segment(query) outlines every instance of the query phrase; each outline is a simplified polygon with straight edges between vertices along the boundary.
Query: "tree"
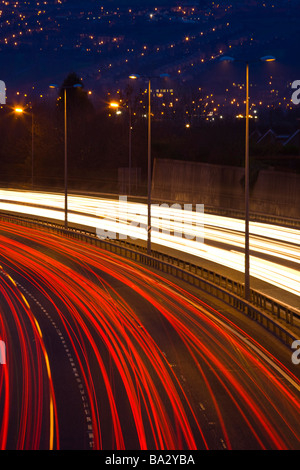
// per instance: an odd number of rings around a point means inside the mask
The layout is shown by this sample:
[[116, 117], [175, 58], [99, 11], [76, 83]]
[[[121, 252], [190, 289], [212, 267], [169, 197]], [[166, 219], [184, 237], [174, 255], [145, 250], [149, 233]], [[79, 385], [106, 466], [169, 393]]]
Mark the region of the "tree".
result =
[[64, 114], [64, 105], [65, 95], [67, 98], [67, 114], [68, 136], [68, 150], [70, 166], [70, 174], [76, 176], [80, 176], [79, 170], [85, 166], [89, 160], [91, 150], [90, 123], [94, 115], [94, 108], [88, 96], [88, 94], [84, 89], [84, 85], [80, 77], [75, 72], [71, 72], [66, 78], [60, 87], [58, 101], [57, 100], [58, 118], [60, 125], [60, 130], [64, 128], [63, 124]]
[[59, 105], [59, 108], [63, 108], [64, 102], [65, 88], [67, 92], [67, 109], [68, 113], [72, 116], [78, 116], [78, 117], [87, 115], [93, 112], [93, 105], [89, 99], [88, 94], [84, 89], [84, 85], [81, 78], [74, 72], [71, 72], [66, 78], [60, 88], [59, 93], [59, 97], [58, 101]]

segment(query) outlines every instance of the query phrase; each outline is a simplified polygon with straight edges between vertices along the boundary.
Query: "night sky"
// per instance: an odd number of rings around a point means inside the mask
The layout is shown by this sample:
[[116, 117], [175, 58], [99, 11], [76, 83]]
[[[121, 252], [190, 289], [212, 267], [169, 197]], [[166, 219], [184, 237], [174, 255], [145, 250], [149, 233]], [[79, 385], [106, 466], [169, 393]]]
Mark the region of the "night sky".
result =
[[[90, 450], [121, 451], [134, 455], [134, 450], [166, 451], [177, 458], [193, 451], [235, 449], [300, 449], [300, 396], [299, 337], [300, 104], [293, 102], [293, 83], [300, 79], [300, 0], [25, 0], [0, 0], [0, 80], [7, 97], [0, 105], [0, 449]], [[203, 452], [195, 463], [203, 463]]]
[[141, 2], [137, 1], [80, 1], [68, 0], [61, 3], [50, 1], [42, 5], [38, 1], [18, 2], [2, 2], [0, 21], [1, 78], [7, 84], [8, 100], [16, 92], [27, 93], [34, 87], [35, 92], [43, 94], [51, 82], [61, 83], [71, 70], [81, 75], [87, 88], [100, 92], [124, 87], [129, 73], [155, 74], [162, 72], [169, 73], [175, 84], [206, 87], [207, 92], [222, 93], [235, 80], [241, 83], [244, 79], [243, 67], [236, 67], [229, 71], [220, 71], [218, 57], [223, 54], [254, 61], [263, 55], [270, 54], [276, 56], [277, 62], [271, 71], [253, 67], [252, 74], [253, 85], [265, 87], [272, 75], [273, 103], [277, 104], [289, 99], [291, 82], [300, 77], [297, 50], [300, 37], [299, 19], [300, 15], [299, 2], [293, 0], [259, 1], [254, 0], [213, 2], [208, 0], [180, 2], [166, 0]]

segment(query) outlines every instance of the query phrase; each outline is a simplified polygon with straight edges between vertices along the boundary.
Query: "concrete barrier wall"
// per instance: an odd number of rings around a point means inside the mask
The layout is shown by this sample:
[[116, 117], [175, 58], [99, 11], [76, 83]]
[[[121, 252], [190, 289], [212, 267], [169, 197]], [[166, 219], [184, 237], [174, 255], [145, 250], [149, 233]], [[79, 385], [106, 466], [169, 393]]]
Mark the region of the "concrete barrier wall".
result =
[[[154, 163], [153, 174], [152, 195], [153, 199], [183, 203], [197, 203], [224, 209], [244, 210], [244, 169], [239, 167], [225, 166], [202, 163], [157, 159]], [[300, 215], [300, 175], [295, 173], [283, 173], [270, 170], [262, 170], [251, 180], [250, 203], [250, 211], [254, 213], [299, 219]]]

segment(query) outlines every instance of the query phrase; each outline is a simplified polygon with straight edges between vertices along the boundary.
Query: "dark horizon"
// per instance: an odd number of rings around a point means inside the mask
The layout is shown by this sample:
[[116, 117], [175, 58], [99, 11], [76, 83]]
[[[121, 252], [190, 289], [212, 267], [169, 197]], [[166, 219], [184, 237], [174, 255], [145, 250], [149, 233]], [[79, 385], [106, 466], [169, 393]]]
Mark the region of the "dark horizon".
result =
[[[28, 2], [10, 13], [8, 8], [3, 9], [0, 42], [2, 61], [1, 79], [5, 81], [9, 100], [17, 92], [28, 94], [34, 88], [36, 94], [45, 94], [49, 83], [62, 83], [69, 72], [79, 73], [88, 88], [97, 91], [113, 92], [125, 86], [129, 73], [155, 74], [166, 71], [179, 85], [205, 87], [208, 92], [223, 93], [222, 78], [218, 73], [217, 57], [223, 54], [241, 58], [256, 59], [262, 55], [276, 55], [277, 61], [274, 77], [280, 100], [286, 93], [286, 87], [298, 77], [300, 70], [296, 58], [299, 34], [298, 23], [300, 16], [300, 8], [294, 0], [282, 0], [272, 7], [272, 2], [264, 2], [264, 7], [255, 0], [245, 2], [219, 2], [217, 7], [212, 1], [198, 2], [182, 2], [187, 8], [171, 8], [181, 3], [172, 1], [154, 2], [119, 1], [85, 2], [67, 0], [61, 4], [48, 2], [38, 15], [36, 2]], [[253, 83], [265, 85], [267, 79], [261, 71], [251, 70]], [[232, 77], [239, 82], [244, 81], [243, 69], [235, 67]], [[130, 12], [130, 5], [136, 8]]]

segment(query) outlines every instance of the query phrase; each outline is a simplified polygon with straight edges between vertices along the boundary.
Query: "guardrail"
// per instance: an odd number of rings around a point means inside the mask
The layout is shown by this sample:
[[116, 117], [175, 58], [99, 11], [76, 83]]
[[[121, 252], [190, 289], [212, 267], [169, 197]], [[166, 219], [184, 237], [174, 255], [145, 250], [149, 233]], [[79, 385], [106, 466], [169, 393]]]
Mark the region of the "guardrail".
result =
[[[296, 229], [300, 229], [300, 222], [299, 218], [290, 218], [274, 214], [256, 213], [250, 210], [250, 221], [283, 226]], [[224, 208], [217, 206], [211, 206], [205, 203], [205, 212], [214, 215], [240, 219], [244, 219], [245, 215], [244, 211], [238, 209], [228, 208]], [[81, 190], [75, 189], [70, 186], [69, 191], [69, 195], [78, 195], [114, 199], [120, 197], [119, 193], [111, 192], [106, 192], [94, 190]], [[37, 192], [52, 192], [63, 193], [64, 189], [63, 183], [54, 187], [53, 184], [49, 186], [44, 184], [40, 186], [35, 185], [36, 188], [32, 189], [31, 183], [26, 185], [20, 185], [18, 189], [22, 191], [27, 190]], [[156, 198], [152, 194], [152, 204], [168, 203], [170, 206], [175, 203], [183, 207], [187, 201], [178, 201]], [[128, 196], [128, 201], [147, 203], [146, 188], [144, 188], [140, 195], [132, 195]], [[1, 187], [5, 189], [6, 185], [10, 188], [5, 182], [1, 182]]]
[[293, 327], [295, 318], [300, 319], [298, 312], [288, 306], [257, 291], [251, 289], [251, 298], [249, 302], [243, 299], [244, 285], [229, 278], [195, 264], [189, 263], [172, 256], [164, 254], [158, 251], [153, 251], [151, 256], [146, 253], [146, 248], [123, 241], [111, 241], [101, 239], [95, 234], [76, 228], [70, 228], [66, 229], [61, 225], [49, 222], [45, 222], [8, 215], [1, 214], [0, 219], [32, 228], [44, 228], [56, 234], [84, 241], [90, 244], [133, 261], [150, 267], [172, 276], [204, 291], [234, 308], [259, 323], [286, 344], [290, 346], [294, 340], [299, 339], [299, 335], [289, 327]]
[[[255, 213], [252, 211], [250, 211], [250, 222], [255, 222], [274, 225], [278, 225], [295, 229], [300, 229], [300, 221], [299, 219], [281, 216], [275, 214]], [[205, 203], [205, 213], [219, 216], [240, 219], [244, 220], [245, 216], [244, 211], [237, 209], [217, 207], [218, 206], [210, 206]], [[175, 201], [168, 200], [164, 200], [156, 199], [153, 197], [151, 202], [159, 204], [163, 202], [172, 205]], [[184, 202], [176, 201], [175, 203], [184, 206]]]
[[[300, 230], [300, 220], [298, 219], [281, 216], [275, 214], [255, 213], [250, 210], [250, 221], [268, 224], [279, 225]], [[214, 215], [239, 219], [244, 219], [245, 215], [244, 211], [237, 209], [217, 207], [218, 206], [212, 206], [205, 204], [205, 212]], [[78, 194], [104, 198], [119, 198], [119, 194], [90, 191], [80, 191], [70, 190], [70, 195], [78, 195]], [[156, 198], [152, 196], [152, 204], [159, 204], [166, 203], [172, 206], [172, 204], [179, 204], [182, 208], [188, 201], [176, 201]], [[129, 201], [147, 203], [147, 197], [140, 195], [137, 196], [131, 195], [127, 197]], [[54, 191], [52, 187], [50, 191]], [[196, 204], [192, 204], [194, 207]], [[61, 191], [60, 187], [59, 191]]]

